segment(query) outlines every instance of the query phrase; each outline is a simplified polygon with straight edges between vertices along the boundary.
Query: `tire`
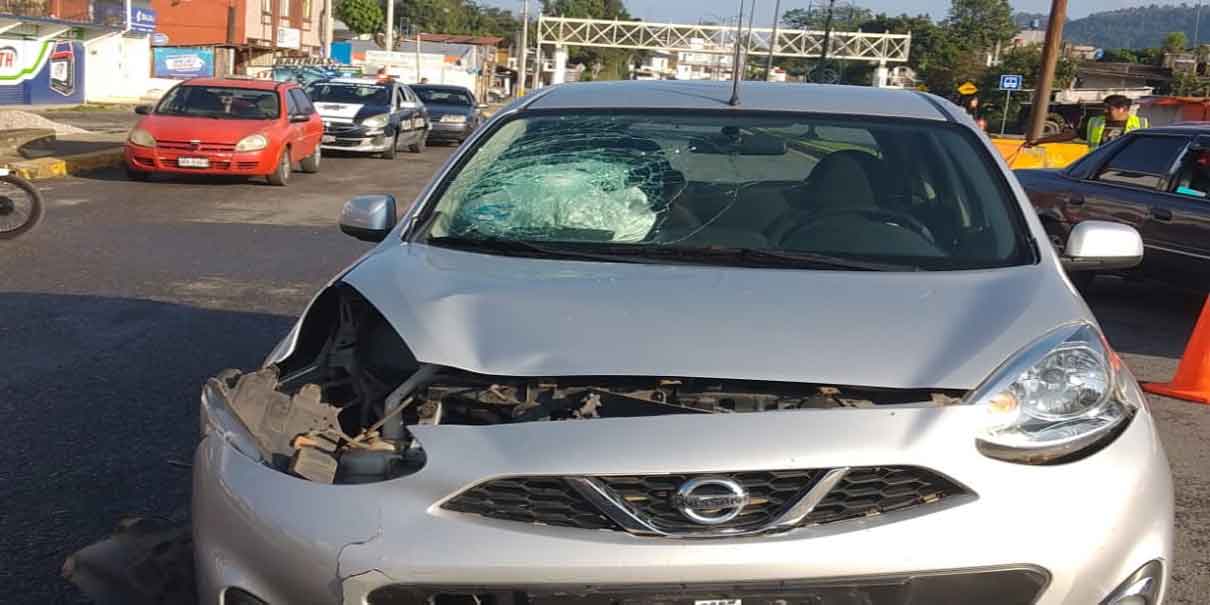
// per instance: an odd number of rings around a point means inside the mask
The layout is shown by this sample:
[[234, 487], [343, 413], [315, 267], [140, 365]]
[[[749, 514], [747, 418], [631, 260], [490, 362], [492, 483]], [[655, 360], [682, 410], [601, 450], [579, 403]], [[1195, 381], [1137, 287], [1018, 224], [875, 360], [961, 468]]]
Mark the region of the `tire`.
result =
[[134, 169], [127, 166], [125, 170], [126, 175], [129, 180], [143, 182], [150, 180], [150, 173]]
[[322, 158], [322, 151], [320, 146], [317, 146], [311, 155], [303, 159], [300, 163], [300, 170], [305, 173], [315, 173], [319, 171], [320, 165]]
[[12, 239], [33, 229], [43, 218], [43, 201], [40, 193], [31, 183], [16, 175], [0, 177], [0, 214], [0, 239]]
[[413, 153], [419, 154], [424, 152], [427, 146], [427, 135], [422, 135], [418, 140], [418, 142], [413, 144], [409, 146], [409, 151]]
[[398, 133], [396, 133], [389, 148], [385, 151], [380, 154], [383, 159], [393, 160], [397, 157], [398, 143], [399, 145], [398, 137]]
[[276, 170], [266, 177], [269, 184], [275, 186], [285, 186], [289, 183], [292, 167], [289, 157], [290, 151], [287, 147], [283, 151]]

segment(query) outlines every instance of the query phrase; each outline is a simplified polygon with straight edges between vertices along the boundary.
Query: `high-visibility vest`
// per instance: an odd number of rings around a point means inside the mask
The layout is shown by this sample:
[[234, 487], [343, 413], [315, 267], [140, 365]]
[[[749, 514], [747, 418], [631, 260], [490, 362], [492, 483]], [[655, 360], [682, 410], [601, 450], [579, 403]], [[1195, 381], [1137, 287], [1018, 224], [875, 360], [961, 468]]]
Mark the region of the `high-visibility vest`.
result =
[[[1088, 129], [1089, 129], [1088, 138], [1090, 147], [1094, 148], [1099, 146], [1102, 142], [1106, 125], [1106, 120], [1104, 116], [1098, 116], [1090, 119]], [[1148, 127], [1148, 122], [1146, 118], [1142, 118], [1136, 115], [1130, 115], [1125, 124], [1124, 132], [1129, 132], [1136, 129]]]

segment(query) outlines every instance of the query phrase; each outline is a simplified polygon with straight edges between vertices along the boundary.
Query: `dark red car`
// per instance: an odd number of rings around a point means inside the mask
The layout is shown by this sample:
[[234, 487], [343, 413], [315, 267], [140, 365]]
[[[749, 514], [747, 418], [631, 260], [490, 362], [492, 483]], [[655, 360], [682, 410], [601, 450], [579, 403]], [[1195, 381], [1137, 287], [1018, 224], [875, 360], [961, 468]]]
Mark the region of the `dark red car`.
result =
[[[1210, 125], [1198, 124], [1135, 130], [1099, 148], [1062, 170], [1016, 170], [1015, 174], [1036, 208], [1053, 242], [1062, 246], [1072, 226], [1086, 220], [1106, 220], [1131, 225], [1142, 235], [1145, 247], [1144, 259], [1137, 273], [1179, 285], [1205, 288], [1210, 282]], [[1087, 282], [1092, 278], [1086, 273], [1076, 273], [1077, 282]]]
[[272, 185], [287, 185], [294, 165], [298, 165], [303, 172], [317, 172], [320, 163], [323, 123], [303, 89], [297, 83], [228, 78], [188, 80], [168, 91], [155, 107], [139, 105], [135, 112], [145, 115], [130, 132], [125, 147], [126, 170], [131, 179], [144, 180], [155, 173], [265, 176]]

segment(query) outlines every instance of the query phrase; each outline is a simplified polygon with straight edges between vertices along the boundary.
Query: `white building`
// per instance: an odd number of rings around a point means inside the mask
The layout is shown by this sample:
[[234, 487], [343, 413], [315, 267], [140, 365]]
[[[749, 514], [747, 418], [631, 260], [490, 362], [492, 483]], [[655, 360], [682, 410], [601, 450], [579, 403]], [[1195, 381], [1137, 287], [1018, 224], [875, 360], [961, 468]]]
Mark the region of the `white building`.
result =
[[703, 52], [681, 51], [677, 53], [675, 73], [677, 80], [730, 80], [732, 76], [733, 57], [730, 46], [725, 48], [719, 47], [704, 39], [694, 37], [690, 42], [690, 47], [696, 50], [717, 50], [722, 52]]
[[651, 51], [643, 60], [640, 66], [634, 69], [632, 73], [632, 77], [637, 80], [659, 80], [670, 79], [675, 76], [675, 70], [673, 67], [674, 58], [671, 52], [664, 51]]

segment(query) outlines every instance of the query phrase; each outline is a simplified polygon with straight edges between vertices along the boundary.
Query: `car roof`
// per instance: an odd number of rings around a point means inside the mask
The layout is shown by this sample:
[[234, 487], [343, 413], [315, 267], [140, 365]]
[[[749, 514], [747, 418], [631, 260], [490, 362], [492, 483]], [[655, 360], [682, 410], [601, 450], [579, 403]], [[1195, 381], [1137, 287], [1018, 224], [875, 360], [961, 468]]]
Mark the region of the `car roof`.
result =
[[274, 90], [279, 86], [289, 85], [293, 83], [269, 80], [246, 78], [195, 78], [186, 81], [185, 84], [203, 86], [215, 86], [235, 88], [242, 88], [258, 90]]
[[325, 83], [348, 84], [352, 84], [370, 86], [389, 86], [392, 82], [388, 80], [384, 81], [376, 78], [369, 78], [365, 77], [361, 78], [346, 77], [344, 78], [334, 78], [322, 81]]
[[[740, 86], [739, 103], [734, 109], [741, 111], [795, 111], [847, 115], [868, 115], [931, 120], [951, 120], [939, 99], [921, 92], [908, 90], [854, 86], [758, 82], [743, 82]], [[728, 109], [733, 83], [718, 81], [616, 81], [567, 84], [552, 87], [539, 92], [526, 108], [541, 109], [694, 109], [708, 110]]]

